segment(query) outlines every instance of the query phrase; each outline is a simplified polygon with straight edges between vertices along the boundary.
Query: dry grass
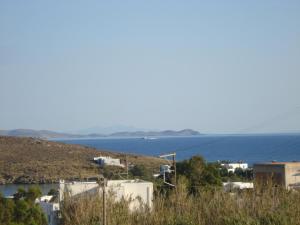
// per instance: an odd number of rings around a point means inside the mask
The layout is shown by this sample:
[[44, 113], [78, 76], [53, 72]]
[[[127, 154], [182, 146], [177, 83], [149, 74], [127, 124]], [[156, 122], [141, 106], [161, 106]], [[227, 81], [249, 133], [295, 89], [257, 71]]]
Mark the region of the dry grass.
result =
[[[170, 195], [158, 195], [154, 201], [154, 208], [151, 212], [143, 207], [139, 212], [130, 213], [127, 209], [127, 202], [114, 203], [109, 200], [107, 214], [107, 220], [109, 225], [207, 225], [300, 225], [300, 193], [286, 190], [269, 186], [261, 188], [257, 188], [253, 191], [233, 194], [226, 193], [219, 189], [200, 190], [198, 195], [189, 195], [183, 180], [178, 187], [177, 192], [173, 191]], [[85, 196], [78, 199], [66, 199], [62, 212], [63, 219], [62, 225], [98, 225], [102, 224], [102, 201], [100, 197], [90, 196]]]
[[[86, 178], [95, 176], [99, 174], [99, 168], [96, 164], [92, 162], [93, 157], [103, 155], [124, 159], [126, 155], [119, 153], [114, 153], [106, 151], [98, 151], [98, 150], [77, 145], [73, 145], [54, 142], [30, 138], [26, 138], [8, 137], [0, 136], [0, 183], [47, 183], [56, 182], [60, 179]], [[159, 169], [159, 166], [162, 162], [162, 160], [151, 157], [128, 155], [128, 161], [138, 165], [144, 165], [147, 169], [154, 170], [155, 168]]]

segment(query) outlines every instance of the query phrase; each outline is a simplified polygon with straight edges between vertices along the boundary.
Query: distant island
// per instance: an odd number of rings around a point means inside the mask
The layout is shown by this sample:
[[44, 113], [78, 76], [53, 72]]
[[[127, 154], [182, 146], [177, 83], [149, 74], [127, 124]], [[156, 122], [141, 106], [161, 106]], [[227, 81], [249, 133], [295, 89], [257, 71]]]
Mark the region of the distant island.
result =
[[202, 135], [197, 131], [195, 131], [191, 129], [183, 129], [185, 130], [175, 131], [171, 130], [159, 131], [145, 131], [127, 132], [119, 132], [111, 134], [108, 136], [121, 137], [150, 137], [169, 136], [193, 136]]
[[123, 132], [118, 132], [110, 134], [104, 135], [106, 134], [99, 134], [95, 133], [86, 135], [78, 134], [63, 133], [46, 130], [21, 129], [15, 129], [13, 130], [0, 130], [0, 136], [26, 137], [40, 138], [45, 139], [51, 139], [58, 138], [56, 139], [62, 138], [60, 139], [69, 138], [89, 138], [112, 137], [163, 137], [170, 136], [174, 137], [187, 136], [197, 136], [202, 134], [200, 132], [190, 129], [185, 129], [177, 131], [172, 130], [158, 131], [145, 131]]

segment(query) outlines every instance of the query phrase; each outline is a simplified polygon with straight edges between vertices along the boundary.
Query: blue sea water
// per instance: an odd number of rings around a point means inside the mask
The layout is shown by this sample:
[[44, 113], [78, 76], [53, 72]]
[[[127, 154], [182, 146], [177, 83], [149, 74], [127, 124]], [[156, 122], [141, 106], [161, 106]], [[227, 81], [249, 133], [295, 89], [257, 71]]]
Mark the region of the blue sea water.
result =
[[[22, 189], [28, 190], [31, 186], [35, 186], [37, 185], [25, 184], [6, 184], [4, 185], [0, 185], [0, 194], [1, 192], [3, 196], [10, 196], [17, 192], [19, 188], [24, 188]], [[37, 184], [41, 190], [42, 194], [45, 195], [52, 189], [58, 189], [58, 184]]]
[[208, 161], [226, 160], [235, 161], [241, 160], [251, 164], [264, 161], [300, 161], [300, 134], [278, 134], [274, 135], [207, 135], [188, 137], [163, 137], [155, 139], [131, 138], [110, 138], [88, 139], [80, 139], [58, 140], [62, 142], [73, 144], [78, 144], [104, 150], [154, 156], [158, 156], [163, 153], [172, 152], [177, 152], [177, 159], [180, 160], [187, 159], [194, 155], [201, 155]]

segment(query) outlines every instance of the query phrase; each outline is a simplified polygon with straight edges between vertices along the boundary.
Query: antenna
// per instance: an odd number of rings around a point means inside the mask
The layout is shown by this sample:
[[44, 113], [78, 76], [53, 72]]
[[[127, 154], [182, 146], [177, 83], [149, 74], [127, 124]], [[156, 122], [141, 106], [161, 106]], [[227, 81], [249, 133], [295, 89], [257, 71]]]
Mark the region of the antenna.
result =
[[169, 170], [172, 172], [174, 172], [174, 179], [175, 184], [170, 183], [166, 181], [166, 175], [165, 177], [166, 172], [165, 168], [163, 171], [163, 175], [164, 183], [172, 187], [176, 188], [177, 183], [176, 172], [176, 152], [172, 152], [174, 153], [164, 154], [159, 156], [159, 158], [162, 158], [168, 161], [169, 162], [170, 162], [169, 158], [171, 157], [172, 162], [173, 170]]

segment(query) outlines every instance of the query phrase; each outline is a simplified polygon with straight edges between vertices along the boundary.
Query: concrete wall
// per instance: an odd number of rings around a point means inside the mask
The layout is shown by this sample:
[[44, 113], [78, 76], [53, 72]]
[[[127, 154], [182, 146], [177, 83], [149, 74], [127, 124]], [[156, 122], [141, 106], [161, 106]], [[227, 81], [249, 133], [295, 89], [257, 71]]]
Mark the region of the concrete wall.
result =
[[59, 201], [62, 201], [64, 197], [64, 194], [67, 193], [71, 196], [75, 196], [82, 193], [90, 193], [95, 194], [98, 190], [99, 185], [95, 182], [64, 182], [62, 179], [59, 184]]
[[273, 162], [275, 163], [255, 164], [254, 167], [254, 178], [258, 181], [266, 181], [272, 179], [273, 182], [277, 184], [282, 185], [287, 188], [299, 188], [300, 186], [300, 163], [298, 162], [282, 162], [284, 163], [277, 162]]
[[266, 183], [264, 182], [270, 181], [274, 182], [276, 184], [285, 186], [285, 166], [281, 164], [254, 164], [253, 168], [254, 176], [255, 180], [259, 182]]
[[[110, 194], [112, 194], [117, 202], [123, 198], [127, 200], [132, 200], [129, 206], [131, 210], [136, 210], [140, 208], [142, 203], [151, 209], [152, 208], [153, 190], [153, 183], [149, 182], [133, 180], [109, 180], [106, 187], [108, 196]], [[100, 188], [96, 182], [70, 182], [66, 183], [62, 181], [59, 186], [59, 191], [60, 201], [63, 201], [64, 192], [69, 192], [70, 196], [74, 196], [85, 193], [96, 193], [99, 191], [102, 195], [102, 188]]]
[[108, 181], [107, 185], [108, 189], [112, 190], [116, 193], [118, 197], [123, 197], [127, 200], [131, 200], [131, 202], [129, 206], [131, 210], [138, 210], [141, 206], [142, 205], [140, 204], [145, 205], [151, 209], [152, 209], [153, 191], [153, 183], [149, 182], [136, 182], [133, 180], [118, 180], [114, 181]]
[[286, 186], [287, 188], [291, 188], [295, 187], [296, 188], [300, 188], [300, 163], [294, 163], [292, 164], [286, 164], [285, 167], [285, 172], [286, 176], [285, 179]]

